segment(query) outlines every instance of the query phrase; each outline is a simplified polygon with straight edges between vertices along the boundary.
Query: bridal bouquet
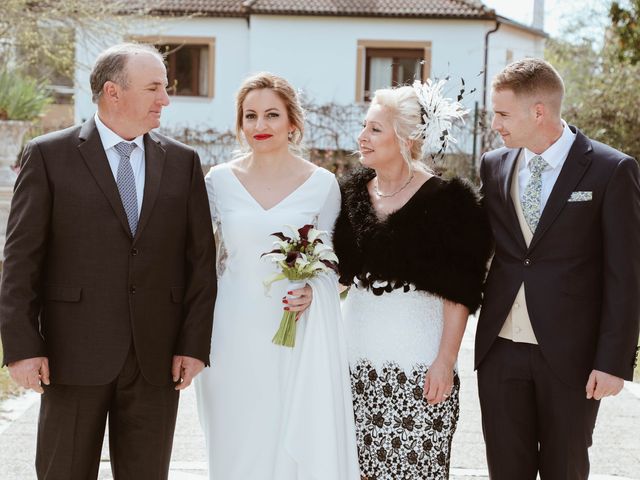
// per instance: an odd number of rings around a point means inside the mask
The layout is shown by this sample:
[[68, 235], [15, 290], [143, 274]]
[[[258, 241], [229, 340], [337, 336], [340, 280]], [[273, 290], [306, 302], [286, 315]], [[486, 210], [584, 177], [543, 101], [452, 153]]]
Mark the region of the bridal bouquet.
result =
[[[316, 229], [312, 225], [308, 224], [298, 229], [288, 226], [292, 233], [289, 237], [280, 232], [271, 234], [278, 239], [274, 243], [274, 250], [264, 253], [261, 257], [275, 263], [280, 271], [263, 282], [268, 292], [272, 283], [287, 278], [290, 282], [289, 291], [302, 288], [305, 284], [304, 280], [312, 278], [319, 274], [332, 270], [338, 273], [338, 260], [331, 247], [323, 243], [320, 237], [327, 233]], [[272, 340], [273, 344], [291, 347], [295, 346], [296, 324], [296, 312], [284, 311], [279, 328]]]

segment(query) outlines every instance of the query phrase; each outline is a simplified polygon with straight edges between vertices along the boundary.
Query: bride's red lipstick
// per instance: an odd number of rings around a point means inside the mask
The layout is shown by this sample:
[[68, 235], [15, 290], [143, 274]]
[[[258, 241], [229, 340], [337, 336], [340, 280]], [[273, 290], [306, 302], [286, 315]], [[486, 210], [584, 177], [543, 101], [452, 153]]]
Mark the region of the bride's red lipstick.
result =
[[272, 137], [272, 135], [268, 134], [259, 134], [253, 136], [254, 139], [259, 141], [268, 139]]

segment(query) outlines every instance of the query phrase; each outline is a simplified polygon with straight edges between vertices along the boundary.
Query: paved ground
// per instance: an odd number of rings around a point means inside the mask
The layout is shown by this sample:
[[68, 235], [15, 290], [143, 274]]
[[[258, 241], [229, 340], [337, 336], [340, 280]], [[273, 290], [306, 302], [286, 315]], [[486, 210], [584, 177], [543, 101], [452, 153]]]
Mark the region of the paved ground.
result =
[[[593, 445], [591, 449], [592, 471], [591, 480], [640, 480], [640, 384], [628, 384], [619, 396], [605, 400], [601, 406]], [[472, 370], [472, 344], [473, 328], [469, 328], [462, 347], [459, 364], [462, 383], [461, 400], [461, 418], [454, 440], [452, 458], [452, 480], [477, 480], [488, 479], [485, 460], [476, 390], [475, 376]], [[35, 479], [33, 464], [38, 403], [37, 395], [20, 402], [24, 412], [20, 412], [20, 407], [12, 407], [14, 419], [9, 423], [0, 424], [0, 480], [26, 480]], [[204, 442], [197, 419], [194, 392], [191, 388], [182, 397], [180, 407], [172, 460], [170, 480], [202, 480], [206, 478], [206, 466], [204, 452]], [[111, 479], [108, 461], [108, 450], [104, 449], [100, 480]]]

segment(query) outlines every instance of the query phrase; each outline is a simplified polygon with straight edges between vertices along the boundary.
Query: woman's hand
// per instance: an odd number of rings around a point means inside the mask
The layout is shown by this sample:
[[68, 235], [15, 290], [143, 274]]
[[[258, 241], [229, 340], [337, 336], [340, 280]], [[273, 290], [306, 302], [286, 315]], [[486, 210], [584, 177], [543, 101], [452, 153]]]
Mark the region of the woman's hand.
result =
[[428, 403], [432, 405], [439, 403], [445, 400], [452, 394], [455, 363], [460, 347], [469, 312], [464, 305], [445, 300], [443, 304], [444, 327], [438, 355], [426, 374], [423, 394]]
[[451, 395], [453, 387], [453, 381], [454, 375], [453, 364], [442, 360], [436, 359], [430, 367], [425, 375], [425, 381], [423, 395], [429, 404], [434, 405], [443, 402]]
[[282, 302], [283, 300], [284, 309], [288, 311], [297, 312], [296, 320], [298, 320], [302, 314], [311, 304], [313, 297], [313, 290], [307, 283], [303, 288], [294, 290], [287, 292], [287, 296], [283, 297]]

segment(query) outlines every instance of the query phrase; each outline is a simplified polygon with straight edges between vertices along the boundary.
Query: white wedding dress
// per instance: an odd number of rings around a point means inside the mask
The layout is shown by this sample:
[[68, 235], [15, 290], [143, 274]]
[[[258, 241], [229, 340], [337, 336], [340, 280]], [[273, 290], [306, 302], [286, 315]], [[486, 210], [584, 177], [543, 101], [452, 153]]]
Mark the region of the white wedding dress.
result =
[[263, 281], [276, 272], [275, 265], [260, 259], [261, 254], [272, 250], [274, 232], [287, 232], [286, 224], [298, 228], [310, 223], [330, 233], [340, 209], [340, 192], [334, 175], [319, 167], [300, 187], [267, 211], [251, 196], [227, 163], [213, 168], [205, 178], [218, 250], [217, 265], [218, 283], [211, 351], [211, 365], [196, 378], [198, 409], [206, 440], [211, 480], [359, 480], [359, 475], [347, 354], [342, 327], [335, 274], [323, 275], [309, 281], [314, 291], [313, 303], [298, 323], [296, 346], [292, 349], [271, 343], [283, 313], [281, 300], [287, 291], [286, 281], [274, 283], [269, 294], [264, 291]]

